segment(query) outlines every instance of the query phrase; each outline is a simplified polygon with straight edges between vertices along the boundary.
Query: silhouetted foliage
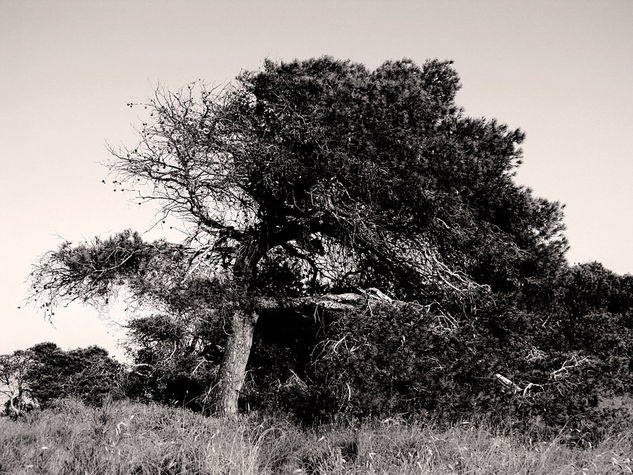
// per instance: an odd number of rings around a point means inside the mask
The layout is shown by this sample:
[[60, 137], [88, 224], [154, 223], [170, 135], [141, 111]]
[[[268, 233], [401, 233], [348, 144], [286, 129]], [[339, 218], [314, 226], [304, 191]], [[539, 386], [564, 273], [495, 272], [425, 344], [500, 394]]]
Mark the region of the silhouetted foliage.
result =
[[35, 345], [27, 350], [33, 362], [26, 376], [31, 395], [39, 404], [43, 408], [48, 407], [54, 400], [66, 397], [76, 397], [88, 404], [99, 405], [105, 397], [117, 399], [123, 396], [121, 385], [123, 369], [119, 363], [109, 357], [107, 351], [102, 348], [95, 346], [64, 351], [55, 344], [48, 342]]
[[138, 303], [154, 307], [155, 316], [131, 320], [131, 351], [135, 364], [129, 390], [140, 397], [233, 415], [241, 407], [291, 410], [305, 418], [394, 414], [463, 417], [474, 412], [520, 416], [554, 430], [566, 425], [581, 430], [574, 417], [589, 421], [614, 399], [627, 397], [631, 370], [632, 276], [617, 276], [595, 263], [568, 268], [561, 205], [538, 197], [512, 179], [521, 161], [523, 134], [493, 120], [468, 118], [455, 102], [460, 80], [449, 62], [430, 60], [421, 67], [408, 60], [387, 62], [372, 71], [360, 64], [326, 58], [287, 62], [266, 61], [261, 71], [242, 73], [231, 86], [218, 91], [192, 85], [180, 92], [159, 92], [143, 106], [149, 111], [137, 146], [113, 151], [117, 180], [139, 189], [141, 199], [159, 203], [164, 214], [182, 219], [189, 234], [183, 243], [147, 242], [131, 231], [77, 245], [66, 243], [42, 259], [33, 274], [34, 291], [46, 309], [77, 299], [99, 304], [124, 284]]

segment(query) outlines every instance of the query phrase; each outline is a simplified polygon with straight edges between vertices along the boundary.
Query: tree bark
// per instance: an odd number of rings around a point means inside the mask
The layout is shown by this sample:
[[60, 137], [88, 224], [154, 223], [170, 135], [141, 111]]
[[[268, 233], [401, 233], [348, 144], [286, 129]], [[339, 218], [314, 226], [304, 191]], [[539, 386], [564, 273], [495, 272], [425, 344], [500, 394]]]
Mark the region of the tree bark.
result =
[[246, 368], [252, 346], [254, 330], [259, 316], [255, 313], [249, 313], [238, 309], [231, 315], [231, 333], [228, 338], [223, 360], [220, 367], [220, 373], [215, 401], [215, 409], [218, 414], [224, 416], [236, 416], [238, 412], [238, 402], [240, 394], [246, 375]]

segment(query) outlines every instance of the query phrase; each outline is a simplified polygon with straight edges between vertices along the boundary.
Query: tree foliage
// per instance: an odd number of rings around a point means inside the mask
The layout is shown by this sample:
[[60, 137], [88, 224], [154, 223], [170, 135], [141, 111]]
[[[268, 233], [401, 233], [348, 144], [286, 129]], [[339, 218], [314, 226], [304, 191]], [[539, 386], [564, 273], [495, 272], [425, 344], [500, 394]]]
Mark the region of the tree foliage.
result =
[[28, 376], [36, 364], [32, 354], [28, 351], [18, 350], [10, 354], [0, 355], [0, 393], [9, 399], [4, 403], [4, 413], [12, 417], [17, 417], [36, 406], [33, 401], [31, 395], [31, 387]]
[[64, 351], [53, 343], [47, 342], [37, 344], [26, 350], [17, 350], [12, 354], [0, 355], [0, 382], [9, 390], [3, 393], [11, 398], [6, 405], [6, 412], [18, 416], [26, 410], [36, 407], [47, 408], [56, 400], [68, 397], [75, 397], [88, 404], [99, 405], [105, 397], [115, 398], [122, 397], [124, 392], [123, 383], [123, 369], [119, 363], [109, 357], [107, 351], [102, 348], [95, 346]]
[[77, 245], [67, 243], [42, 259], [33, 274], [34, 292], [47, 308], [76, 299], [98, 302], [108, 299], [119, 286], [126, 285], [137, 300], [158, 308], [155, 327], [138, 322], [132, 328], [151, 361], [171, 361], [166, 349], [150, 342], [168, 338], [174, 345], [176, 355], [196, 355], [195, 368], [205, 367], [218, 411], [233, 414], [246, 377], [246, 368], [260, 315], [276, 311], [305, 316], [319, 310], [355, 312], [378, 300], [394, 300], [418, 308], [417, 326], [429, 315], [455, 323], [476, 318], [477, 307], [494, 305], [498, 299], [533, 298], [546, 288], [545, 279], [557, 279], [564, 267], [565, 242], [560, 204], [535, 197], [530, 190], [515, 183], [512, 177], [521, 161], [522, 132], [488, 119], [467, 117], [455, 102], [460, 80], [449, 62], [430, 60], [421, 67], [408, 60], [386, 62], [373, 71], [358, 63], [325, 57], [303, 61], [264, 63], [262, 70], [242, 73], [233, 84], [221, 90], [192, 85], [178, 92], [158, 91], [144, 106], [148, 112], [137, 146], [115, 150], [112, 166], [120, 182], [137, 188], [140, 200], [157, 202], [165, 216], [173, 215], [185, 223], [188, 235], [183, 243], [146, 242], [129, 230], [110, 238]]

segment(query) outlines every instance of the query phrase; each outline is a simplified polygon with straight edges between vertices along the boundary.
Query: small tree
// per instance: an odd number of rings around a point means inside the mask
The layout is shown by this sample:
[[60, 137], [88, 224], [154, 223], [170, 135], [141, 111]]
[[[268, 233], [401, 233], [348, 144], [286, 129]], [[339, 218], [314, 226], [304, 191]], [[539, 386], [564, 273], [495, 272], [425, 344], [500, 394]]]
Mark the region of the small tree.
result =
[[21, 415], [29, 409], [37, 406], [37, 402], [31, 398], [31, 387], [28, 377], [29, 373], [37, 366], [37, 362], [33, 354], [29, 351], [18, 350], [10, 354], [0, 355], [0, 393], [10, 398], [6, 401], [5, 410], [8, 415], [12, 417], [17, 417]]
[[460, 82], [449, 62], [427, 61], [422, 68], [408, 60], [387, 62], [371, 72], [361, 64], [324, 58], [286, 63], [266, 62], [262, 71], [241, 73], [234, 85], [218, 91], [191, 86], [180, 92], [159, 92], [145, 105], [150, 117], [141, 128], [139, 145], [114, 151], [113, 168], [120, 182], [139, 187], [141, 200], [157, 201], [165, 215], [174, 215], [187, 224], [188, 237], [182, 244], [146, 243], [131, 232], [73, 247], [68, 243], [43, 258], [33, 275], [36, 294], [45, 294], [45, 308], [68, 300], [104, 301], [118, 285], [126, 284], [137, 297], [189, 322], [223, 319], [228, 334], [214, 392], [215, 407], [222, 414], [236, 414], [256, 324], [262, 311], [277, 308], [351, 310], [378, 296], [422, 302], [438, 314], [466, 314], [478, 298], [491, 292], [514, 292], [530, 278], [559, 268], [566, 245], [562, 232], [560, 205], [537, 198], [511, 180], [520, 161], [523, 133], [490, 120], [467, 118], [454, 101]]
[[109, 357], [106, 350], [97, 346], [92, 346], [64, 351], [55, 344], [50, 342], [36, 344], [27, 350], [35, 364], [31, 366], [25, 376], [30, 389], [30, 393], [39, 403], [44, 408], [49, 405], [52, 401], [66, 397], [75, 397], [81, 399], [88, 404], [99, 405], [104, 397], [121, 395], [119, 384], [122, 374], [122, 368], [120, 364]]

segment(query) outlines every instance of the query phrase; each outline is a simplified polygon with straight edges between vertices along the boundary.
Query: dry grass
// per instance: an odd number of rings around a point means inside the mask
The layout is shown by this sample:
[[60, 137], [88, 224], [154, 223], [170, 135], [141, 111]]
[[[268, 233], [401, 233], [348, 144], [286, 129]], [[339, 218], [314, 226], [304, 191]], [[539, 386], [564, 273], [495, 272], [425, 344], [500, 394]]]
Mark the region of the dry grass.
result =
[[333, 427], [305, 430], [284, 421], [246, 417], [234, 421], [206, 418], [185, 410], [123, 402], [110, 404], [98, 409], [88, 408], [77, 402], [65, 400], [57, 409], [45, 411], [21, 421], [0, 420], [0, 473], [93, 474], [179, 474], [184, 473], [219, 474], [316, 473], [398, 474], [443, 473], [504, 474], [633, 473], [633, 432], [606, 440], [597, 448], [582, 450], [564, 446], [556, 442], [530, 444], [523, 438], [500, 434], [484, 427], [467, 424], [443, 430], [412, 424], [374, 424], [355, 429]]

